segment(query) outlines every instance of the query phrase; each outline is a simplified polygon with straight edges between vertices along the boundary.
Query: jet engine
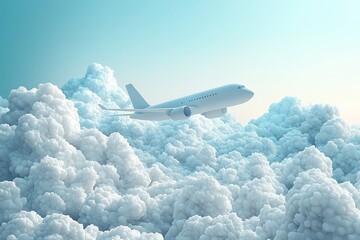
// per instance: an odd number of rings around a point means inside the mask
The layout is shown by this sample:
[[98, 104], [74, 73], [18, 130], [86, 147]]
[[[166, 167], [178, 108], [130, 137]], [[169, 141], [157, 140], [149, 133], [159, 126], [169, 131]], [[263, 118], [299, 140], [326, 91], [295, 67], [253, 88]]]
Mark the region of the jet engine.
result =
[[190, 108], [186, 106], [180, 106], [182, 107], [175, 108], [168, 113], [169, 117], [173, 120], [182, 120], [190, 117], [192, 113]]
[[218, 109], [211, 111], [203, 113], [201, 114], [207, 118], [211, 119], [212, 118], [222, 117], [221, 116], [227, 113], [227, 108], [220, 108], [222, 109]]

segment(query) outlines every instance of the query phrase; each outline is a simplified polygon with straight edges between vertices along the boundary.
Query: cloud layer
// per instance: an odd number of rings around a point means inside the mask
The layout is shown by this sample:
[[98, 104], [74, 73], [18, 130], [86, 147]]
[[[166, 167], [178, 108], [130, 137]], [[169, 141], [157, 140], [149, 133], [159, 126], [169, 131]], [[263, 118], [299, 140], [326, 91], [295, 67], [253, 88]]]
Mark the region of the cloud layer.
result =
[[268, 112], [245, 126], [240, 125], [229, 113], [222, 118], [211, 120], [198, 115], [182, 121], [147, 122], [112, 116], [102, 112], [98, 107], [98, 103], [115, 107], [131, 107], [128, 96], [119, 88], [110, 68], [97, 64], [91, 64], [83, 78], [70, 80], [61, 89], [48, 83], [29, 90], [22, 87], [12, 91], [8, 99], [0, 99], [0, 239], [239, 239], [329, 239], [358, 239], [360, 235], [360, 136], [360, 128], [348, 125], [340, 119], [337, 109], [328, 105], [303, 106], [298, 99], [289, 97], [271, 105]]

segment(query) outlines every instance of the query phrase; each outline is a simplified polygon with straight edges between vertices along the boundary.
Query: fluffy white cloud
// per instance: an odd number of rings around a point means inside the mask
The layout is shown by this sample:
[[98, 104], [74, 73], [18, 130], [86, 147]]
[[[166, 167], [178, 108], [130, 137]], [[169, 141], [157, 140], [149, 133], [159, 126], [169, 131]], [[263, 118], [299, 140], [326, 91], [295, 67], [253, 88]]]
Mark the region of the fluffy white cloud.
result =
[[98, 103], [115, 107], [131, 107], [128, 96], [119, 88], [110, 68], [97, 64], [93, 64], [88, 67], [85, 77], [68, 81], [61, 89], [51, 84], [43, 84], [30, 90], [21, 87], [11, 92], [8, 100], [0, 98], [0, 239], [257, 239], [270, 239], [339, 238], [358, 239], [360, 232], [360, 179], [360, 127], [346, 125], [341, 119], [336, 108], [328, 105], [303, 106], [298, 99], [288, 97], [271, 105], [268, 112], [242, 127], [230, 114], [211, 120], [198, 115], [184, 121], [147, 122], [112, 116], [99, 110]]
[[202, 240], [211, 239], [227, 239], [231, 240], [240, 239], [258, 239], [259, 237], [253, 232], [249, 230], [245, 230], [243, 226], [243, 222], [233, 213], [229, 213], [231, 214], [222, 215], [212, 218], [211, 216], [201, 217], [197, 215], [189, 218], [182, 224], [180, 233], [175, 235], [170, 231], [166, 237], [170, 239], [198, 239]]
[[318, 169], [312, 169], [305, 172], [301, 173], [294, 183], [294, 187], [289, 192], [286, 197], [287, 198], [286, 207], [285, 220], [277, 234], [276, 239], [327, 239], [331, 238], [338, 239], [358, 239], [360, 236], [360, 211], [356, 206], [353, 198], [350, 192], [345, 188], [338, 184], [335, 180], [330, 178]]
[[289, 189], [293, 186], [294, 181], [299, 174], [308, 170], [316, 168], [319, 169], [329, 177], [333, 176], [332, 175], [332, 168], [331, 164], [332, 164], [331, 160], [316, 148], [313, 145], [296, 154], [294, 157], [285, 159], [280, 163], [273, 163], [272, 166], [275, 171], [278, 175], [280, 181]]
[[43, 219], [36, 212], [32, 211], [21, 211], [7, 216], [10, 218], [8, 221], [2, 223], [0, 227], [0, 239], [35, 239], [35, 230], [41, 223]]
[[6, 181], [2, 181], [4, 182], [0, 182], [0, 209], [2, 214], [0, 216], [0, 221], [3, 222], [9, 220], [9, 216], [13, 213], [16, 213], [22, 210], [26, 202], [25, 198], [20, 197], [20, 189], [16, 186], [14, 182]]

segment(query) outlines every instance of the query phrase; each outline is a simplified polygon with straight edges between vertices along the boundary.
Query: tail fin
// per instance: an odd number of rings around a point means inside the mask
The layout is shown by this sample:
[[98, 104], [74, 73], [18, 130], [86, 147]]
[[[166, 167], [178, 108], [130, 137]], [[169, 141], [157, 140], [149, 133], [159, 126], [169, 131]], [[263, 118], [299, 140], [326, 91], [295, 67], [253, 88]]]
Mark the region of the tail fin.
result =
[[127, 86], [126, 84], [126, 88], [129, 96], [134, 108], [137, 109], [141, 109], [146, 108], [150, 106], [144, 99], [140, 94], [135, 88], [132, 84], [128, 84]]

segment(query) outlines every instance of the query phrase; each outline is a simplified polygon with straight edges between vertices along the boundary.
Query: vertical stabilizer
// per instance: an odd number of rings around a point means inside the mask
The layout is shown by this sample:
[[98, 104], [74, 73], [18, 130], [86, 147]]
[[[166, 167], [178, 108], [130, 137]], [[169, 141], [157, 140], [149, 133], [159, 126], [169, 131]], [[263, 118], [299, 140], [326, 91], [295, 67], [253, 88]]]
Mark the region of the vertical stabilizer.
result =
[[126, 84], [126, 88], [129, 96], [134, 108], [137, 109], [141, 109], [146, 108], [150, 106], [145, 100], [139, 93], [132, 84], [128, 84], [127, 86]]

